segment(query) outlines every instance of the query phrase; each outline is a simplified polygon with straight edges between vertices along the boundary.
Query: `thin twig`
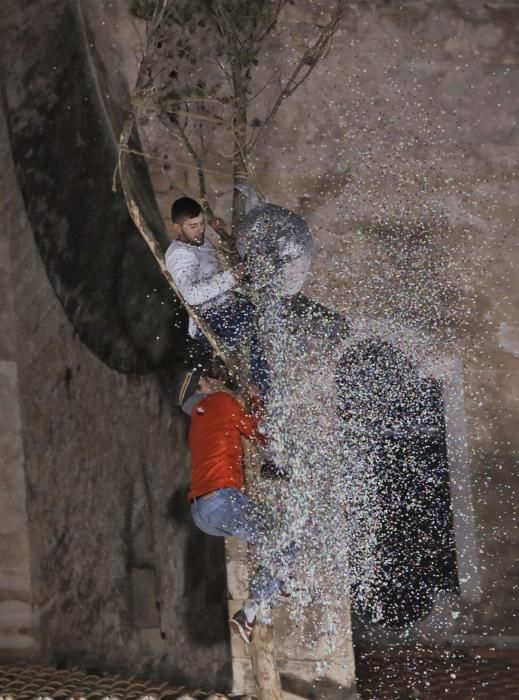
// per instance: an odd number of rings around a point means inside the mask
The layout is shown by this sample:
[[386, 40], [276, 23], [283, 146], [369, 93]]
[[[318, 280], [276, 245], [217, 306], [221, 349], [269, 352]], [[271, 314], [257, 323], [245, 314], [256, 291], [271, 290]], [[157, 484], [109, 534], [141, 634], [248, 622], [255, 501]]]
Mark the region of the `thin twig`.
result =
[[[162, 273], [190, 316], [201, 329], [216, 354], [230, 367], [234, 366], [232, 353], [227, 350], [195, 308], [186, 302], [167, 269], [163, 255], [159, 245], [144, 218], [139, 207], [130, 190], [127, 169], [126, 157], [129, 151], [128, 143], [136, 122], [136, 112], [132, 111], [126, 118], [119, 140], [118, 159], [118, 169], [120, 181], [128, 210], [133, 221], [157, 262]], [[140, 92], [143, 83], [146, 79], [149, 66], [149, 57], [153, 52], [156, 39], [155, 31], [159, 24], [168, 4], [168, 0], [162, 0], [161, 4], [157, 4], [147, 37], [143, 59], [139, 68], [135, 91]]]
[[216, 10], [215, 17], [220, 34], [228, 43], [232, 43], [235, 47], [241, 45], [241, 41], [235, 25], [230, 18], [222, 1], [220, 0], [213, 0], [215, 9]]
[[163, 110], [170, 114], [174, 114], [179, 116], [183, 116], [187, 118], [202, 121], [206, 121], [221, 125], [225, 125], [226, 121], [223, 118], [208, 114], [207, 115], [202, 113], [197, 112], [193, 112], [189, 110], [180, 110], [177, 109], [173, 110]]
[[[169, 98], [166, 102], [176, 103], [187, 102], [221, 102], [221, 98], [216, 97], [204, 96], [183, 95], [176, 98]], [[137, 105], [141, 108], [146, 107], [147, 103], [134, 100], [133, 104]], [[151, 105], [156, 107], [156, 102], [152, 102]]]
[[272, 121], [276, 115], [284, 101], [296, 91], [299, 87], [308, 77], [314, 69], [320, 58], [325, 55], [336, 31], [339, 22], [343, 14], [347, 4], [347, 0], [337, 0], [337, 4], [329, 23], [324, 27], [316, 40], [305, 52], [285, 84], [263, 122], [262, 126], [258, 128], [251, 146], [255, 145], [259, 137], [264, 130]]
[[249, 99], [249, 105], [257, 99], [262, 92], [275, 82], [276, 77], [278, 80], [280, 71], [279, 68], [275, 68], [271, 77], [267, 79], [267, 80]]
[[226, 122], [222, 117], [208, 113], [193, 112], [190, 110], [180, 110], [176, 105], [180, 102], [192, 101], [191, 98], [182, 98], [172, 99], [154, 98], [147, 95], [140, 95], [132, 101], [132, 105], [138, 108], [140, 112], [162, 112], [176, 115], [198, 120], [209, 121], [223, 126]]
[[[255, 40], [259, 46], [268, 35], [273, 30], [277, 23], [281, 10], [284, 6], [288, 0], [278, 0], [273, 3], [273, 8], [271, 12], [271, 19], [266, 18], [267, 24], [263, 31], [259, 33], [255, 39]], [[258, 27], [262, 26], [262, 22], [258, 22]]]
[[[163, 161], [162, 156], [157, 156], [124, 146], [121, 146], [122, 150], [126, 153], [140, 156], [149, 160]], [[189, 163], [168, 158], [168, 162], [179, 166], [194, 169], [198, 169], [200, 166]], [[201, 170], [205, 173], [220, 175], [222, 174], [222, 170], [217, 170], [201, 167]], [[118, 172], [118, 167], [116, 167], [115, 174]], [[117, 187], [115, 185], [115, 190], [113, 187], [113, 191], [116, 191]]]

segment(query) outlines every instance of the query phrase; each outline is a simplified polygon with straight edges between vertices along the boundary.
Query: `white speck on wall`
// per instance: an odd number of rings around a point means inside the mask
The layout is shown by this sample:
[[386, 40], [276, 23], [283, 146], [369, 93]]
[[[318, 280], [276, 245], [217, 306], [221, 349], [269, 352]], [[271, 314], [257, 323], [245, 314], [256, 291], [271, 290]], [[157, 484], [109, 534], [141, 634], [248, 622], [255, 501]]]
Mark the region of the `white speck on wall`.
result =
[[506, 352], [510, 353], [516, 357], [519, 357], [519, 325], [513, 325], [506, 322], [502, 322], [499, 327], [498, 336], [498, 343], [500, 348]]

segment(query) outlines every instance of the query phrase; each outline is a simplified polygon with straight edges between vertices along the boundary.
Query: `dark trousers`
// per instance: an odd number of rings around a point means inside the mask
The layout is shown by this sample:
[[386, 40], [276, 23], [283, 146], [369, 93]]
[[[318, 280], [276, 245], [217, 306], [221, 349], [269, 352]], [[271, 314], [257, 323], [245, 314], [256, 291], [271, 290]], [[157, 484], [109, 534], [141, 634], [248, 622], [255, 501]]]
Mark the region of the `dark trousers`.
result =
[[[255, 324], [255, 306], [245, 299], [240, 299], [227, 305], [210, 309], [202, 314], [211, 329], [222, 342], [228, 350], [235, 350], [240, 341], [246, 336], [250, 336], [250, 362], [251, 380], [258, 388], [265, 399], [270, 387], [270, 381], [268, 365], [262, 344], [258, 336]], [[196, 339], [208, 343], [203, 335], [199, 330]]]

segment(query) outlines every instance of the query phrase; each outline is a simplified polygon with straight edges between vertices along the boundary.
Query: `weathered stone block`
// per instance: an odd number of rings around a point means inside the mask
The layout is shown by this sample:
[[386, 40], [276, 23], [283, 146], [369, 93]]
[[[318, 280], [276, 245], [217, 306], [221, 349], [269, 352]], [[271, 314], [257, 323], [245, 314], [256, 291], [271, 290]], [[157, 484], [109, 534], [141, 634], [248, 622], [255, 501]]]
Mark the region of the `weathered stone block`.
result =
[[0, 603], [0, 634], [5, 637], [11, 634], [15, 636], [21, 633], [26, 634], [30, 633], [32, 625], [32, 612], [31, 605], [17, 600], [5, 600]]
[[232, 663], [233, 681], [232, 691], [231, 692], [241, 696], [248, 693], [255, 696], [257, 694], [254, 676], [250, 659], [244, 658], [233, 657]]
[[242, 600], [248, 597], [248, 570], [247, 563], [242, 561], [236, 561], [232, 560], [227, 563], [227, 580], [228, 592], [231, 599], [236, 600]]
[[355, 687], [355, 674], [352, 660], [344, 666], [331, 663], [322, 677], [315, 662], [307, 661], [289, 661], [279, 660], [278, 666], [282, 681], [282, 687], [295, 698], [300, 698], [305, 700], [309, 697], [325, 700], [353, 700], [357, 697]]
[[230, 537], [225, 539], [225, 545], [226, 557], [227, 561], [236, 561], [247, 562], [247, 544], [245, 541], [235, 537]]
[[168, 649], [167, 641], [162, 636], [159, 628], [143, 628], [138, 632], [142, 647], [142, 653], [149, 656], [152, 659], [159, 657], [167, 653]]
[[148, 568], [137, 569], [133, 568], [130, 575], [132, 596], [133, 623], [136, 627], [143, 628], [159, 628], [160, 624], [159, 614], [156, 603], [157, 593], [157, 583], [155, 571]]
[[[346, 634], [338, 639], [336, 648], [331, 653], [328, 647], [328, 640], [320, 627], [324, 614], [319, 605], [314, 604], [300, 627], [296, 626], [290, 617], [288, 606], [280, 606], [274, 609], [273, 613], [274, 629], [274, 636], [276, 647], [279, 651], [279, 658], [286, 660], [288, 664], [290, 659], [297, 660], [310, 660], [316, 663], [321, 659], [337, 658], [349, 660], [352, 653], [351, 636]], [[347, 630], [350, 626], [349, 610], [345, 608], [343, 624]]]

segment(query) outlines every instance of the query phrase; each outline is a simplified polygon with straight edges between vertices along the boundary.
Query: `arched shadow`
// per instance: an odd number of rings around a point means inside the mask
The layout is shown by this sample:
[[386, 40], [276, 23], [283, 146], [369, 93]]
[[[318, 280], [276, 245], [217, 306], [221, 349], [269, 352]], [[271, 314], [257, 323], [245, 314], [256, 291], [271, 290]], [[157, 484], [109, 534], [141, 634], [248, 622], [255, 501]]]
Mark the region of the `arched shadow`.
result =
[[[117, 160], [117, 137], [122, 127], [129, 99], [121, 72], [106, 69], [95, 39], [85, 46], [89, 39], [80, 26], [75, 3], [40, 3], [38, 11], [30, 12], [9, 8], [9, 12], [20, 14], [20, 28], [17, 40], [10, 45], [10, 60], [2, 75], [2, 98], [8, 125], [11, 150], [21, 191], [38, 250], [57, 298], [82, 341], [107, 365], [119, 371], [145, 373], [164, 366], [183, 354], [187, 323], [186, 313], [162, 276], [159, 267], [130, 219], [121, 189], [112, 192], [112, 181]], [[129, 161], [130, 186], [146, 220], [161, 244], [165, 244], [165, 233], [144, 160], [134, 155]], [[131, 147], [141, 150], [135, 133]], [[40, 29], [52, 25], [52, 31]]]
[[[376, 544], [369, 554], [375, 563], [373, 581], [359, 582], [352, 590], [353, 607], [362, 618], [388, 626], [401, 627], [423, 618], [431, 611], [437, 591], [458, 591], [453, 520], [450, 496], [443, 399], [441, 383], [431, 377], [420, 376], [406, 355], [385, 341], [370, 339], [351, 345], [343, 355], [337, 369], [337, 384], [344, 445], [364, 460], [372, 480], [369, 488], [371, 503], [365, 503], [360, 507], [377, 513], [373, 526], [376, 531]], [[354, 552], [354, 557], [365, 557], [366, 553]]]
[[176, 527], [184, 527], [186, 538], [184, 548], [184, 585], [183, 596], [189, 599], [189, 604], [186, 609], [186, 626], [190, 639], [200, 645], [207, 647], [220, 643], [229, 641], [228, 617], [226, 592], [227, 588], [224, 539], [220, 537], [214, 537], [205, 534], [196, 527], [191, 519], [190, 504], [187, 498], [188, 486], [184, 485], [175, 490], [168, 501], [168, 517], [175, 522]]

